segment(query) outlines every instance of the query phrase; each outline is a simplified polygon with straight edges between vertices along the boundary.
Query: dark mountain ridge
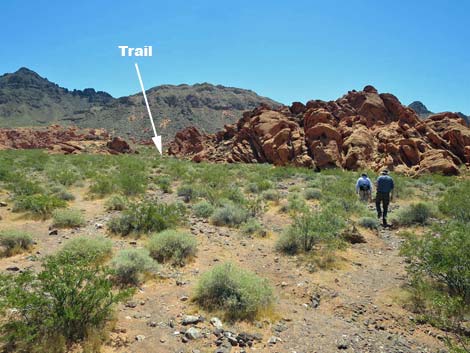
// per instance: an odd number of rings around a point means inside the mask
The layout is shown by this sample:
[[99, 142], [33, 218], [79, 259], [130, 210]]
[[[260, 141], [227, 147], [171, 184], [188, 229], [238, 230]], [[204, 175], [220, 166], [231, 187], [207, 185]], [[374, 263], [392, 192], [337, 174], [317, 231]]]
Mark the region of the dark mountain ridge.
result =
[[[422, 102], [418, 101], [415, 101], [408, 105], [408, 107], [412, 109], [417, 113], [420, 118], [424, 119], [430, 117], [430, 116], [436, 114], [433, 112], [428, 110], [428, 109]], [[466, 115], [460, 112], [456, 112], [456, 114], [466, 121], [467, 125], [470, 125], [470, 116], [466, 116]]]
[[[89, 88], [82, 90], [71, 90], [59, 86], [27, 68], [20, 68], [16, 73], [0, 75], [0, 127], [43, 126], [53, 124], [68, 125], [72, 124], [86, 128], [104, 128], [114, 133], [139, 139], [147, 139], [151, 137], [150, 125], [141, 92], [133, 95], [116, 98], [105, 92]], [[147, 89], [147, 95], [159, 133], [172, 136], [179, 130], [185, 127], [196, 124], [207, 132], [213, 132], [239, 119], [243, 112], [264, 104], [274, 107], [281, 105], [270, 99], [262, 97], [249, 90], [205, 83], [191, 85], [184, 84], [176, 85], [163, 85]]]

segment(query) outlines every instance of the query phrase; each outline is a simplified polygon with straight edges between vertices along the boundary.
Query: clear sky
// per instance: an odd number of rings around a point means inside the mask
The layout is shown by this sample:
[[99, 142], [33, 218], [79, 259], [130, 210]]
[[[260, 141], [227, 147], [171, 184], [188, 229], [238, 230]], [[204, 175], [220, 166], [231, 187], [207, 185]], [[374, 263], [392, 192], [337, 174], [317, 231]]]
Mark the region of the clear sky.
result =
[[207, 82], [250, 89], [284, 103], [314, 99], [335, 99], [352, 89], [361, 89], [367, 84], [372, 84], [381, 92], [392, 92], [405, 104], [421, 99], [432, 111], [461, 111], [470, 115], [470, 0], [396, 0], [390, 1], [352, 0], [238, 0], [234, 1], [212, 0], [139, 0], [80, 0], [32, 0], [12, 1], [2, 0], [0, 6], [1, 39], [0, 48], [0, 73], [13, 72], [23, 66], [33, 69], [50, 80], [70, 89], [91, 87], [121, 96], [139, 92], [139, 86], [132, 59], [121, 57], [117, 45], [139, 46], [153, 45], [154, 57], [138, 59], [146, 89], [161, 84], [170, 84]]

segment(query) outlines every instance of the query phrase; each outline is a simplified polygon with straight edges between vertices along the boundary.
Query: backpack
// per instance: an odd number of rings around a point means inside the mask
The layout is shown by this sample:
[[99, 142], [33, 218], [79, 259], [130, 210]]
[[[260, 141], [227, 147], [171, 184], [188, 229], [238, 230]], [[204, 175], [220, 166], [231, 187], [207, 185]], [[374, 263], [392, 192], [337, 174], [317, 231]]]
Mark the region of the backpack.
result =
[[362, 191], [369, 191], [371, 188], [370, 182], [366, 179], [360, 179], [359, 182], [359, 189]]

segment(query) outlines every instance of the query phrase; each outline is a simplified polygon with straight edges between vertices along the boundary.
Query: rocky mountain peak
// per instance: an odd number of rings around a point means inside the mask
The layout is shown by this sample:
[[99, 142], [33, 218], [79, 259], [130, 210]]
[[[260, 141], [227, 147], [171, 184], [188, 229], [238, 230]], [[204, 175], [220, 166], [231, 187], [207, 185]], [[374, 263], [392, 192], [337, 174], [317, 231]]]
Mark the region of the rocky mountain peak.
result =
[[428, 109], [422, 102], [418, 101], [413, 101], [408, 107], [414, 110], [418, 115], [422, 116], [426, 116], [433, 114], [432, 112], [428, 110]]

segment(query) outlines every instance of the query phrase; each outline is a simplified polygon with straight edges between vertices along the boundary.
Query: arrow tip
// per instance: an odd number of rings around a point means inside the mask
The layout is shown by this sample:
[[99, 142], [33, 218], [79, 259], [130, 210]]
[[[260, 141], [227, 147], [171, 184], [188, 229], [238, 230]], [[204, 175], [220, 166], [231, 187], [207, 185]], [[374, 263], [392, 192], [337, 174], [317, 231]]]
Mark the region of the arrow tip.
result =
[[162, 154], [162, 141], [161, 136], [160, 136], [156, 135], [158, 136], [152, 137], [152, 141], [153, 141], [156, 147], [160, 154]]

